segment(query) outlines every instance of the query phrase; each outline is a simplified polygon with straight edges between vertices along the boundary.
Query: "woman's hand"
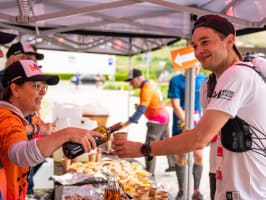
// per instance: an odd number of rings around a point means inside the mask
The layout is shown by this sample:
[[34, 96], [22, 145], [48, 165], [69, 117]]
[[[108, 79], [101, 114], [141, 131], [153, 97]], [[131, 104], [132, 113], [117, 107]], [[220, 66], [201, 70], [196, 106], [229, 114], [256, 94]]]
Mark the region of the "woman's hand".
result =
[[93, 135], [101, 137], [103, 137], [103, 134], [96, 131], [71, 127], [67, 128], [65, 128], [66, 133], [67, 131], [68, 137], [68, 141], [72, 141], [72, 142], [81, 144], [85, 152], [90, 152], [91, 150], [96, 148], [96, 143], [93, 137], [92, 137]]
[[126, 140], [114, 140], [112, 144], [112, 149], [113, 147], [114, 151], [113, 153], [117, 155], [121, 158], [130, 157], [132, 158], [137, 157], [141, 157], [144, 155], [141, 153], [141, 149], [142, 143], [138, 142], [134, 142]]

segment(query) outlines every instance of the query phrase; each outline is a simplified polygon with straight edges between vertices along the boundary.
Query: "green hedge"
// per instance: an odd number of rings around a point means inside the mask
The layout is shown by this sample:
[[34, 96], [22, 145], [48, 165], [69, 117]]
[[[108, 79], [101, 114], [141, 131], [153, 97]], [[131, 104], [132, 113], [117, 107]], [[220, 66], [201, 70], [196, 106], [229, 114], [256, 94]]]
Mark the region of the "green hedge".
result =
[[[70, 80], [72, 76], [76, 75], [73, 73], [63, 73], [65, 74], [61, 73], [63, 74], [59, 73], [46, 73], [44, 74], [51, 75], [58, 75], [61, 81], [62, 80]], [[116, 73], [115, 76], [115, 81], [125, 81], [128, 77], [128, 73]], [[156, 80], [156, 79], [153, 74], [150, 74], [150, 79]], [[105, 77], [108, 82], [109, 78], [108, 74], [104, 74]], [[146, 74], [143, 75], [146, 77]]]
[[115, 80], [118, 81], [125, 81], [128, 77], [128, 73], [115, 73]]
[[[72, 73], [63, 73], [65, 74], [58, 73], [60, 74], [56, 73], [46, 73], [44, 74], [51, 75], [58, 75], [61, 81], [62, 80], [70, 80], [71, 78], [72, 77], [76, 74]], [[109, 77], [108, 74], [104, 74], [104, 75], [107, 81], [108, 79], [109, 81]]]
[[[110, 90], [128, 90], [128, 86], [127, 82], [106, 82], [103, 87], [103, 89]], [[132, 90], [132, 87], [131, 88]]]
[[51, 75], [55, 75], [59, 76], [59, 79], [62, 80], [70, 80], [73, 75], [74, 77], [74, 73], [59, 74], [55, 73], [46, 73], [44, 74]]
[[[115, 76], [115, 80], [118, 81], [125, 81], [128, 77], [128, 72], [126, 73], [116, 73]], [[155, 74], [150, 73], [149, 75], [149, 79], [155, 80], [159, 80], [158, 79]], [[143, 76], [146, 77], [146, 73], [143, 73]]]
[[170, 99], [168, 99], [168, 93], [169, 85], [167, 84], [165, 85], [159, 85], [160, 89], [162, 93], [163, 99], [166, 103], [169, 103], [170, 101]]
[[[110, 83], [105, 83], [103, 89], [110, 90], [128, 90], [128, 84], [125, 82], [108, 82]], [[168, 84], [163, 84], [165, 85], [159, 85], [161, 91], [163, 96], [163, 100], [167, 103], [170, 101], [167, 97], [168, 93]], [[135, 88], [131, 87], [131, 91], [133, 91], [133, 96], [138, 96], [140, 95], [140, 91], [139, 87], [138, 89], [133, 89]]]

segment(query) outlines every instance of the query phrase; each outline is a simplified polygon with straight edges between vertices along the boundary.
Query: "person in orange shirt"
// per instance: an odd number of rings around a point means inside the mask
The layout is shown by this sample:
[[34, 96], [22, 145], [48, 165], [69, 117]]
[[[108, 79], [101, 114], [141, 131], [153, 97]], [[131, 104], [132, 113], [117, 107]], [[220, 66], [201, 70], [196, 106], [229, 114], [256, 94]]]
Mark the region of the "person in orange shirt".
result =
[[[20, 41], [11, 45], [8, 50], [6, 56], [7, 57], [6, 66], [7, 67], [17, 61], [23, 59], [32, 60], [37, 63], [37, 60], [41, 60], [44, 59], [44, 55], [40, 53], [38, 53], [36, 47], [26, 42], [24, 42]], [[55, 123], [37, 123], [37, 120], [38, 121], [42, 122], [38, 119], [41, 119], [37, 115], [37, 113], [33, 113], [25, 117], [26, 119], [29, 123], [26, 127], [28, 138], [29, 140], [33, 138], [40, 137], [43, 135], [48, 135], [55, 131], [56, 125]], [[34, 187], [33, 176], [41, 166], [43, 163], [38, 164], [38, 165], [31, 168], [29, 177], [28, 179], [29, 185], [27, 194], [32, 195], [34, 195]], [[34, 126], [34, 131], [35, 131], [39, 130], [38, 135], [36, 132], [33, 137], [32, 135], [33, 129], [32, 123]], [[1, 80], [3, 75], [1, 77], [0, 75], [0, 80]], [[34, 125], [34, 124], [38, 124], [39, 125]], [[36, 126], [38, 126], [38, 130], [37, 128]]]
[[[28, 140], [26, 130], [26, 126], [29, 122], [24, 117], [39, 110], [40, 108], [41, 102], [48, 89], [48, 85], [56, 85], [59, 81], [59, 77], [54, 75], [44, 75], [34, 61], [30, 60], [21, 60], [11, 64], [7, 69], [6, 67], [2, 81], [3, 91], [3, 101], [0, 101], [0, 156], [6, 175], [6, 188], [7, 194], [5, 200], [25, 200], [28, 185], [27, 180], [29, 172], [29, 166], [34, 166], [42, 162], [45, 158], [50, 156], [63, 144], [68, 141], [82, 144], [84, 151], [87, 152], [96, 147], [96, 143], [92, 136], [93, 135], [101, 137], [103, 135], [95, 131], [91, 131], [84, 129], [75, 128], [71, 127], [59, 130], [43, 138]], [[33, 133], [37, 133], [39, 129], [38, 125], [32, 125]]]
[[[155, 82], [151, 80], [145, 79], [141, 71], [137, 69], [132, 69], [129, 73], [128, 79], [125, 81], [130, 81], [131, 85], [135, 88], [141, 88], [140, 99], [140, 103], [136, 107], [136, 111], [129, 119], [125, 124], [125, 127], [131, 123], [138, 123], [138, 121], [143, 114], [148, 119], [147, 126], [146, 142], [149, 143], [151, 142], [169, 138], [169, 114], [167, 110], [166, 106], [160, 97], [159, 88]], [[145, 159], [146, 163], [146, 169], [154, 175], [155, 167], [156, 163], [155, 158], [148, 157]], [[167, 156], [168, 160], [169, 168], [175, 168], [175, 156]]]

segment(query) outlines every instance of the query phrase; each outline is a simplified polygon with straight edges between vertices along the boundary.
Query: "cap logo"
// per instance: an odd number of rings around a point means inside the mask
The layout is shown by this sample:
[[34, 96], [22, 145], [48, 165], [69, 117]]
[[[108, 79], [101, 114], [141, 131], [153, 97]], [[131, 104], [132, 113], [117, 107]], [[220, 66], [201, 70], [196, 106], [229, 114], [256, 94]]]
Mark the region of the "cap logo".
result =
[[20, 50], [18, 50], [14, 52], [13, 55], [16, 55], [22, 53], [22, 51]]
[[30, 64], [28, 65], [32, 72], [33, 71], [35, 70], [40, 71], [39, 67], [35, 64]]
[[32, 47], [29, 43], [23, 43], [25, 42], [21, 43], [22, 46], [25, 53], [30, 52], [34, 53], [34, 51]]
[[31, 45], [27, 44], [26, 46], [27, 48], [31, 48]]
[[24, 70], [25, 74], [27, 78], [38, 75], [42, 75], [43, 74], [42, 72], [36, 64], [31, 60], [21, 60], [20, 62]]

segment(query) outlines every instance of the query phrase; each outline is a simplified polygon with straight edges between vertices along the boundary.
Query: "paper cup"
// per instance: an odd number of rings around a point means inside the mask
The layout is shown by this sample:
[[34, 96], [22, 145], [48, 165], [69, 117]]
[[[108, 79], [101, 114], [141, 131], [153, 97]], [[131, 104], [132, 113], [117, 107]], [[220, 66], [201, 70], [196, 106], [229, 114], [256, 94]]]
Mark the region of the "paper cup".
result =
[[149, 191], [149, 197], [156, 197], [157, 189], [158, 188], [150, 188]]
[[88, 156], [88, 160], [92, 162], [96, 162], [96, 153], [92, 153], [94, 154], [89, 154]]
[[62, 162], [63, 170], [64, 173], [68, 172], [71, 164], [71, 159], [63, 158], [61, 162]]
[[144, 198], [147, 198], [149, 194], [148, 190], [143, 189], [141, 190], [137, 190], [135, 194], [134, 193], [134, 198], [136, 196], [140, 196]]
[[133, 195], [133, 199], [142, 199], [143, 200], [148, 198], [147, 194], [140, 193], [136, 193]]
[[128, 134], [127, 132], [118, 132], [113, 135], [115, 141], [116, 140], [127, 140]]
[[147, 188], [143, 185], [137, 184], [139, 185], [135, 185], [136, 192], [137, 191], [146, 190]]
[[160, 196], [155, 198], [157, 200], [168, 200], [168, 197], [164, 196]]
[[96, 162], [101, 162], [102, 154], [102, 149], [100, 148], [98, 148], [98, 150], [96, 154]]
[[157, 191], [156, 195], [156, 199], [163, 200], [168, 200], [168, 192], [167, 191], [159, 190], [161, 191]]

